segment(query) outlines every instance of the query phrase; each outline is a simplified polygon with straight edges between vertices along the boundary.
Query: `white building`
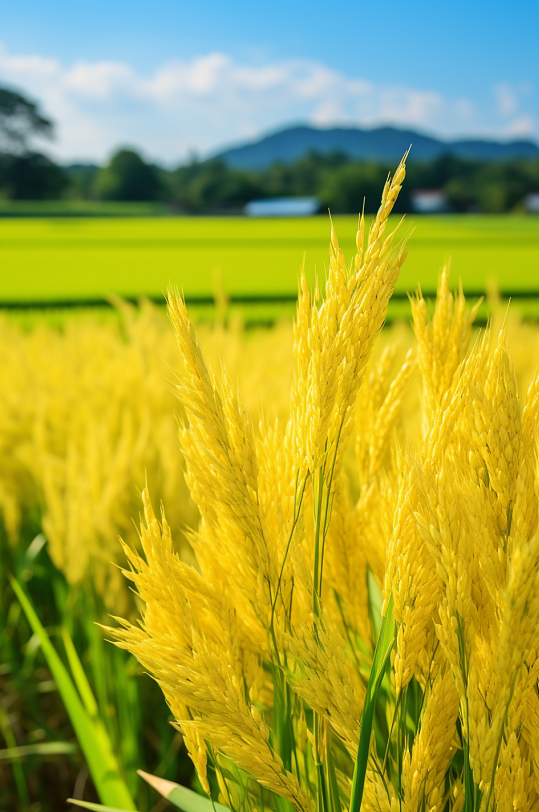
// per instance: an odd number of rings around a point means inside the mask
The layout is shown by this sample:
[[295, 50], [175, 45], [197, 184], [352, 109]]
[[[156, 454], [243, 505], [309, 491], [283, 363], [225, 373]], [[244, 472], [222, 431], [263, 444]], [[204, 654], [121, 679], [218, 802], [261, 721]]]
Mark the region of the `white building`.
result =
[[245, 215], [252, 217], [305, 217], [314, 215], [318, 212], [320, 205], [317, 199], [313, 197], [290, 197], [286, 198], [276, 198], [256, 200], [251, 201], [245, 206], [244, 211]]
[[450, 210], [446, 196], [443, 190], [435, 189], [417, 189], [411, 191], [411, 198], [412, 208], [414, 212], [424, 214], [430, 214], [445, 213]]
[[525, 196], [524, 200], [524, 204], [527, 211], [531, 213], [539, 214], [539, 192], [532, 192]]

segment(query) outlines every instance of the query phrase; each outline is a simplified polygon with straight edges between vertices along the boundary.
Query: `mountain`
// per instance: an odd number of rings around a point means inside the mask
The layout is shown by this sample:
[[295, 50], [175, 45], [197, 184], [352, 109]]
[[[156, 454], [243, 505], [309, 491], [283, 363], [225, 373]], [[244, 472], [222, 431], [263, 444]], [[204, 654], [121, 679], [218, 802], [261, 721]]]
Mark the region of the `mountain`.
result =
[[539, 158], [539, 145], [529, 140], [500, 141], [477, 139], [445, 141], [411, 130], [406, 130], [387, 126], [369, 129], [355, 128], [342, 128], [320, 129], [308, 126], [294, 126], [268, 135], [258, 140], [225, 150], [214, 156], [231, 166], [244, 169], [263, 169], [276, 162], [293, 163], [312, 150], [321, 153], [341, 152], [353, 159], [395, 163], [412, 144], [411, 158], [417, 161], [430, 161], [442, 155], [450, 154], [457, 157], [486, 161], [496, 161], [515, 158]]

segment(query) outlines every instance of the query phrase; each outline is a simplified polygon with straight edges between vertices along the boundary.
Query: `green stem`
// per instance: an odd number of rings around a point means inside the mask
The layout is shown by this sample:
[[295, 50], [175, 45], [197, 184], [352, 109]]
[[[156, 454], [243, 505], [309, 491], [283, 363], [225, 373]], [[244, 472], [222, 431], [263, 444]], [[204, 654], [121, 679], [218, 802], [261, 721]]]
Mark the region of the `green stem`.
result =
[[362, 714], [358, 752], [354, 771], [349, 812], [360, 812], [368, 762], [371, 736], [377, 696], [395, 639], [394, 632], [393, 609], [393, 594], [391, 593], [383, 619], [377, 641]]
[[7, 748], [12, 751], [13, 755], [11, 756], [13, 772], [19, 797], [25, 810], [29, 808], [30, 804], [27, 786], [21, 758], [18, 752], [17, 743], [9, 722], [7, 713], [0, 705], [0, 731], [5, 740]]
[[[324, 468], [320, 466], [317, 479], [313, 484], [313, 505], [315, 526], [314, 531], [314, 562], [313, 585], [313, 611], [315, 619], [313, 632], [318, 643], [318, 633], [317, 620], [320, 616], [321, 566], [321, 547], [320, 543], [321, 535], [322, 503], [324, 480]], [[317, 784], [317, 795], [316, 808], [317, 812], [328, 812], [327, 799], [327, 791], [321, 754], [320, 735], [320, 727], [321, 721], [318, 713], [313, 710], [314, 756]]]
[[296, 506], [296, 497], [295, 500], [293, 524], [289, 536], [279, 575], [275, 596], [272, 603], [270, 626], [272, 633], [274, 629], [274, 619], [276, 606], [280, 591], [284, 570], [295, 530], [301, 513], [301, 508], [304, 496], [308, 476], [306, 476], [301, 490], [299, 501]]
[[320, 614], [320, 605], [322, 576], [321, 565], [322, 561], [321, 534], [322, 499], [323, 495], [324, 481], [324, 469], [322, 466], [318, 472], [318, 480], [315, 484], [313, 496], [313, 502], [315, 526], [314, 533], [314, 568], [313, 591], [313, 609], [316, 619]]

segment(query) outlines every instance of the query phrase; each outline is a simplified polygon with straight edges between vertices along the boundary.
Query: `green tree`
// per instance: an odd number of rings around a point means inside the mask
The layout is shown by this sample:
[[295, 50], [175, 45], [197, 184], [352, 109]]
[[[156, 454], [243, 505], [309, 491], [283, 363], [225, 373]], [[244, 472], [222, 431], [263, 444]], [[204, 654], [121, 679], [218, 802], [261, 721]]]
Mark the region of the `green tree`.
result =
[[108, 165], [100, 170], [96, 176], [95, 191], [98, 198], [105, 200], [132, 201], [147, 201], [159, 198], [162, 192], [162, 185], [156, 167], [145, 162], [136, 151], [128, 149], [121, 149], [113, 155]]
[[68, 179], [64, 171], [43, 154], [30, 152], [22, 155], [0, 155], [1, 188], [4, 195], [9, 199], [31, 200], [56, 199], [61, 197], [69, 183]]
[[255, 198], [265, 196], [264, 186], [259, 175], [229, 167], [220, 160], [211, 160], [203, 162], [193, 162], [174, 171], [170, 177], [170, 188], [174, 202], [185, 211], [201, 212], [240, 211], [246, 203]]
[[37, 104], [19, 93], [7, 88], [0, 87], [0, 188], [2, 195], [11, 199], [25, 199], [34, 200], [60, 197], [69, 183], [63, 170], [47, 157], [31, 148], [31, 141], [37, 137], [52, 138], [54, 133], [53, 123], [40, 112]]
[[31, 140], [36, 137], [52, 138], [54, 130], [52, 121], [41, 114], [36, 103], [31, 101], [20, 94], [7, 88], [0, 87], [0, 152], [7, 154], [24, 154], [28, 152]]
[[[328, 174], [327, 179], [319, 192], [319, 196], [324, 208], [328, 207], [333, 213], [361, 213], [365, 200], [365, 212], [374, 213], [378, 207], [379, 189], [384, 183], [388, 173], [387, 167], [378, 164], [364, 163], [348, 163]], [[401, 212], [408, 204], [407, 189], [403, 188], [394, 212]]]
[[98, 166], [94, 164], [80, 164], [67, 165], [64, 169], [69, 181], [69, 187], [68, 194], [69, 198], [77, 200], [86, 200], [92, 198], [94, 189], [96, 176], [99, 170]]

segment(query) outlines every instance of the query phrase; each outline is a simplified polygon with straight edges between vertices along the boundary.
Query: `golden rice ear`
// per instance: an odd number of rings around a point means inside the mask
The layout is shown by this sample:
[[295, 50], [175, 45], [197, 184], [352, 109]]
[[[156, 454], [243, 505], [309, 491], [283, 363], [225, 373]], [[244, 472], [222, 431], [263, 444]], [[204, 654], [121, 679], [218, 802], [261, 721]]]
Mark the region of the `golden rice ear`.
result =
[[442, 808], [446, 796], [445, 779], [455, 751], [452, 745], [457, 734], [456, 724], [459, 711], [459, 696], [456, 690], [451, 672], [442, 665], [443, 671], [434, 674], [432, 684], [427, 687], [425, 705], [423, 711], [421, 728], [414, 741], [409, 769], [405, 770], [404, 795], [408, 809], [420, 809], [424, 798], [427, 803], [426, 808]]
[[437, 293], [432, 320], [429, 316], [426, 303], [419, 287], [417, 296], [410, 299], [414, 325], [414, 330], [418, 343], [418, 359], [424, 383], [426, 407], [432, 415], [440, 406], [469, 348], [473, 323], [482, 300], [477, 301], [472, 307], [468, 307], [460, 284], [458, 294], [454, 294], [449, 290], [450, 263], [446, 262], [439, 277]]

